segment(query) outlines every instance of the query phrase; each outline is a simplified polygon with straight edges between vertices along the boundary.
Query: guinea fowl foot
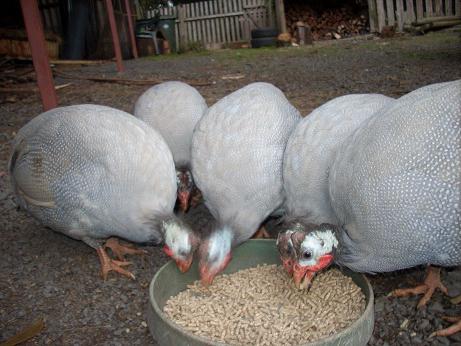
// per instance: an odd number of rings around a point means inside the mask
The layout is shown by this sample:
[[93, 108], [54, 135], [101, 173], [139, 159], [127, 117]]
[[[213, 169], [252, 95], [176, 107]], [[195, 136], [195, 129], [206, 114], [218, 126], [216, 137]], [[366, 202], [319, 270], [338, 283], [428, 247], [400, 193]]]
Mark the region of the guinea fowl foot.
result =
[[130, 272], [122, 268], [122, 266], [126, 266], [131, 264], [131, 262], [114, 260], [110, 258], [105, 251], [103, 247], [99, 247], [97, 250], [101, 264], [101, 274], [104, 280], [106, 280], [107, 276], [110, 271], [114, 271], [118, 273], [128, 277], [135, 280], [135, 276]]
[[124, 261], [125, 260], [124, 255], [131, 254], [135, 254], [142, 255], [147, 254], [147, 251], [143, 250], [137, 249], [133, 246], [125, 245], [121, 244], [117, 238], [109, 238], [104, 245], [104, 249], [109, 248], [110, 248], [113, 253], [120, 261]]
[[417, 306], [419, 308], [425, 306], [430, 299], [437, 288], [441, 290], [445, 294], [449, 293], [447, 289], [443, 284], [440, 279], [440, 268], [436, 267], [429, 266], [427, 271], [427, 275], [424, 281], [424, 283], [413, 288], [401, 289], [397, 289], [393, 291], [391, 295], [397, 297], [403, 297], [411, 295], [415, 295], [424, 294]]
[[252, 237], [254, 239], [264, 239], [271, 238], [271, 237], [263, 225], [258, 231], [256, 231]]
[[431, 334], [430, 337], [441, 336], [448, 336], [453, 335], [459, 332], [461, 332], [461, 316], [455, 317], [444, 316], [443, 319], [450, 322], [454, 323], [454, 324], [447, 328], [439, 330]]

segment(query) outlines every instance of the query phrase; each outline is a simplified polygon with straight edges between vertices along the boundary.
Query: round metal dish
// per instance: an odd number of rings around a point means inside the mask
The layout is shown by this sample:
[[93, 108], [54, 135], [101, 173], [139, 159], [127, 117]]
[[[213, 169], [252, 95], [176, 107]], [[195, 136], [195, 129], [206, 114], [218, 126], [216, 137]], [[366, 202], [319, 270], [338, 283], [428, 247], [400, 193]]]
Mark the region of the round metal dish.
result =
[[[148, 325], [151, 333], [158, 344], [163, 346], [202, 345], [225, 345], [227, 344], [212, 341], [195, 335], [183, 329], [167, 318], [163, 311], [164, 306], [167, 300], [185, 289], [191, 283], [200, 278], [196, 262], [187, 273], [181, 273], [177, 268], [174, 262], [170, 261], [158, 271], [151, 282], [149, 289], [149, 302], [147, 310]], [[365, 276], [361, 274], [346, 270], [344, 273], [352, 278], [355, 283], [362, 289], [366, 297], [366, 307], [363, 315], [347, 328], [336, 334], [309, 344], [318, 346], [335, 345], [366, 345], [372, 334], [374, 323], [374, 300], [372, 288]], [[247, 241], [234, 250], [232, 259], [224, 273], [232, 273], [242, 269], [253, 267], [259, 264], [280, 264], [278, 253], [274, 240], [266, 240], [257, 239]]]

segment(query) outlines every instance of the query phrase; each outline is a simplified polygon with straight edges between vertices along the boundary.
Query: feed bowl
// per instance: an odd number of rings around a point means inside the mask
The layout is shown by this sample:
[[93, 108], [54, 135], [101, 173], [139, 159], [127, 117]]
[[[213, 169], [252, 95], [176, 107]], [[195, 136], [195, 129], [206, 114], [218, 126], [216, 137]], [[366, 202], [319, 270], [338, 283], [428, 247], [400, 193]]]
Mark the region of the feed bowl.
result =
[[[156, 274], [150, 284], [149, 291], [149, 303], [147, 309], [147, 317], [149, 329], [158, 344], [168, 346], [173, 345], [177, 346], [188, 345], [226, 345], [226, 344], [195, 335], [183, 329], [167, 317], [163, 310], [168, 299], [186, 289], [188, 285], [199, 279], [199, 274], [196, 260], [187, 273], [182, 273], [178, 270], [174, 261], [168, 261]], [[355, 283], [362, 289], [366, 299], [365, 309], [360, 318], [338, 333], [306, 345], [324, 346], [329, 345], [366, 345], [372, 334], [374, 323], [374, 301], [372, 288], [367, 279], [361, 274], [346, 270], [344, 274], [350, 276]], [[259, 264], [281, 264], [274, 240], [253, 239], [246, 242], [234, 250], [232, 260], [223, 273], [232, 273], [239, 270], [257, 266]]]

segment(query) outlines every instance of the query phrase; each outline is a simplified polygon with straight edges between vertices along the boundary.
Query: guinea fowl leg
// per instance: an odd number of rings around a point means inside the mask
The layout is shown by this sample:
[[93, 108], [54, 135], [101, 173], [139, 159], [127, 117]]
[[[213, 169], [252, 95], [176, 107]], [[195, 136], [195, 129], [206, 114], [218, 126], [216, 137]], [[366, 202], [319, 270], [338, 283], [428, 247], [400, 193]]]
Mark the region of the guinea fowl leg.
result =
[[449, 293], [448, 292], [447, 288], [443, 285], [440, 279], [440, 267], [435, 267], [429, 266], [427, 270], [427, 274], [423, 284], [417, 286], [413, 288], [401, 289], [397, 289], [392, 292], [392, 295], [396, 297], [403, 297], [411, 295], [415, 295], [424, 294], [417, 306], [419, 308], [426, 305], [430, 299], [437, 288], [441, 290], [445, 294]]
[[113, 253], [120, 261], [124, 261], [125, 260], [124, 255], [129, 254], [135, 254], [142, 255], [147, 254], [147, 251], [143, 250], [137, 249], [133, 246], [125, 245], [121, 244], [117, 238], [109, 238], [104, 245], [104, 249], [109, 248], [111, 249]]
[[261, 226], [254, 234], [252, 237], [254, 239], [258, 239], [271, 238], [268, 232], [265, 228], [264, 226]]
[[106, 280], [107, 276], [110, 271], [114, 271], [118, 273], [128, 277], [135, 280], [135, 276], [130, 272], [122, 268], [122, 266], [126, 266], [132, 263], [131, 262], [114, 260], [109, 257], [102, 246], [96, 249], [101, 263], [101, 274], [104, 280]]
[[454, 324], [447, 328], [439, 330], [431, 334], [430, 337], [439, 336], [448, 336], [453, 335], [459, 332], [461, 332], [461, 317], [452, 317], [444, 316], [443, 319], [450, 322], [454, 323]]
[[98, 254], [100, 260], [101, 266], [101, 275], [105, 281], [107, 276], [110, 271], [114, 271], [118, 273], [128, 277], [135, 280], [135, 276], [130, 272], [121, 267], [131, 264], [131, 262], [114, 260], [109, 257], [104, 249], [105, 245], [103, 245], [104, 241], [99, 239], [96, 239], [88, 237], [83, 237], [82, 240], [88, 245], [96, 250]]

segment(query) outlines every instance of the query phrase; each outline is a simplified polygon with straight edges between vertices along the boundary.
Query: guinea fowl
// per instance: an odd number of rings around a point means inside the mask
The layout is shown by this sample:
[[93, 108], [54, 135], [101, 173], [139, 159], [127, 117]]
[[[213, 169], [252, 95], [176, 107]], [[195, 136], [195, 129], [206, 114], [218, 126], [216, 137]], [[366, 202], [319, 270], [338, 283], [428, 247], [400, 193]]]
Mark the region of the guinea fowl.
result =
[[190, 170], [192, 133], [197, 123], [208, 108], [204, 99], [196, 89], [185, 83], [177, 81], [169, 81], [157, 85], [150, 88], [141, 95], [135, 104], [134, 115], [148, 124], [158, 131], [163, 137], [167, 143], [172, 153], [177, 172], [178, 194], [179, 205], [182, 211], [187, 211], [191, 195], [194, 189], [193, 179]]
[[[315, 272], [328, 266], [333, 258], [339, 264], [360, 272], [388, 272], [425, 264], [440, 266], [456, 266], [461, 264], [460, 183], [461, 147], [461, 80], [422, 88], [402, 97], [376, 117], [369, 120], [340, 148], [333, 163], [329, 178], [330, 196], [340, 227], [323, 224], [317, 230], [305, 232], [304, 237], [293, 237], [297, 261], [293, 268], [295, 281], [311, 280]], [[424, 295], [418, 306], [425, 305], [437, 287], [447, 293], [440, 280], [440, 268], [429, 267], [428, 275], [424, 283], [415, 289], [396, 291], [397, 295], [411, 293]], [[436, 335], [449, 335], [461, 329], [461, 321], [449, 330], [439, 331]]]
[[282, 185], [282, 161], [286, 143], [291, 132], [301, 118], [299, 112], [292, 106], [279, 89], [268, 83], [253, 83], [226, 96], [210, 108], [197, 125], [192, 140], [192, 171], [196, 183], [202, 192], [205, 203], [219, 224], [203, 239], [199, 249], [199, 265], [202, 282], [210, 285], [215, 275], [224, 269], [231, 258], [231, 249], [250, 238], [257, 230], [263, 220], [282, 204], [284, 196]]
[[[290, 136], [285, 150], [283, 164], [283, 183], [286, 199], [284, 204], [286, 211], [284, 228], [291, 230], [296, 229], [296, 220], [302, 218], [304, 223], [320, 224], [325, 222], [334, 223], [338, 222], [330, 203], [328, 176], [336, 152], [343, 144], [347, 138], [368, 119], [376, 115], [379, 110], [393, 103], [394, 99], [378, 94], [352, 94], [335, 98], [317, 108], [302, 120], [298, 124]], [[281, 259], [286, 270], [292, 274], [292, 264], [293, 246], [291, 238], [292, 231], [279, 233], [277, 245], [280, 251]]]
[[[186, 271], [191, 263], [194, 248], [198, 243], [190, 229], [172, 213], [176, 199], [176, 185], [174, 164], [170, 150], [161, 136], [154, 130], [129, 114], [112, 108], [94, 105], [78, 105], [53, 109], [39, 115], [19, 130], [13, 144], [13, 149], [9, 164], [12, 186], [20, 206], [46, 226], [73, 238], [80, 240], [97, 250], [101, 263], [101, 273], [105, 280], [110, 270], [134, 278], [133, 274], [122, 267], [130, 263], [122, 260], [125, 253], [140, 253], [140, 251], [120, 245], [115, 238], [111, 238], [103, 245], [105, 239], [113, 236], [135, 242], [157, 244], [165, 240], [166, 247], [181, 269]], [[119, 261], [110, 259], [105, 251], [108, 246], [119, 257]]]

